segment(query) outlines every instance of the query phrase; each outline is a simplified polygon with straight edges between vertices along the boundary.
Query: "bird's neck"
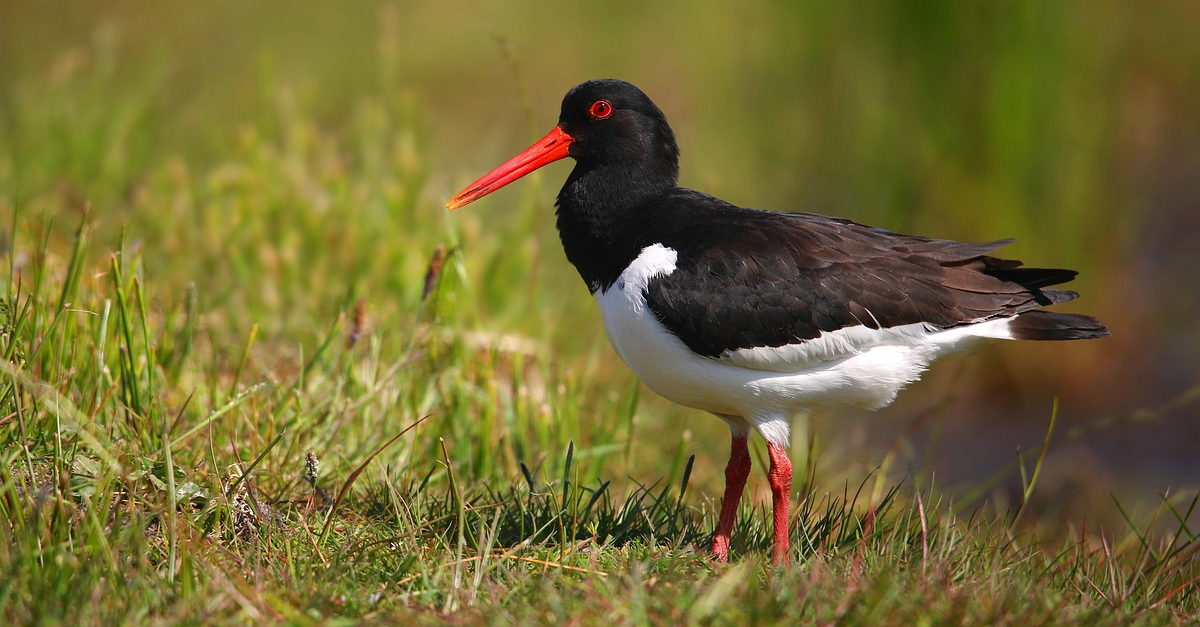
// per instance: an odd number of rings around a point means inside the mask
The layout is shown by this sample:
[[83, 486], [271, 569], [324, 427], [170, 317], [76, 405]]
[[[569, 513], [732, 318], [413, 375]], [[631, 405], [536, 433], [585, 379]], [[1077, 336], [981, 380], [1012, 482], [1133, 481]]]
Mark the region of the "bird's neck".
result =
[[558, 196], [557, 205], [557, 225], [566, 254], [592, 292], [601, 291], [613, 283], [644, 246], [654, 243], [643, 240], [654, 235], [637, 226], [644, 221], [641, 209], [654, 198], [675, 187], [677, 171], [674, 167], [648, 168], [647, 164], [594, 166], [579, 162], [568, 178]]

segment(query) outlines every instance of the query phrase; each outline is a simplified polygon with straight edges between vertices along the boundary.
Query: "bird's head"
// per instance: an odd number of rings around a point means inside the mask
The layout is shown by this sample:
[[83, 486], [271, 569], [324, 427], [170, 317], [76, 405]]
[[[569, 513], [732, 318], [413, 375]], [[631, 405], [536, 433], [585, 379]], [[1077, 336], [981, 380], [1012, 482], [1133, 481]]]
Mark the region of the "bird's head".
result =
[[576, 85], [564, 97], [558, 124], [550, 133], [527, 149], [468, 186], [446, 205], [448, 209], [457, 209], [506, 185], [547, 164], [569, 156], [577, 161], [579, 167], [590, 170], [610, 167], [625, 168], [660, 178], [672, 186], [678, 173], [678, 150], [673, 133], [662, 111], [637, 87], [627, 82], [614, 79], [597, 79]]

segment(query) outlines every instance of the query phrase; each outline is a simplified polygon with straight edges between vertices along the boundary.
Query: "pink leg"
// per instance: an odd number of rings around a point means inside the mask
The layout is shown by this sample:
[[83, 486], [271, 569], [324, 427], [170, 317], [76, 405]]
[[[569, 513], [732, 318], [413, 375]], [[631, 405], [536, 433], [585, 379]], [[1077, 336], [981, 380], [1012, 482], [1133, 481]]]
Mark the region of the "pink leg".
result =
[[730, 537], [735, 520], [740, 499], [751, 468], [751, 459], [748, 451], [746, 435], [733, 434], [732, 438], [730, 459], [725, 469], [726, 485], [721, 511], [713, 543], [712, 551], [718, 560], [722, 562], [727, 561], [730, 545]]
[[792, 474], [792, 465], [784, 447], [776, 444], [768, 444], [770, 463], [768, 478], [773, 496], [774, 524], [774, 540], [773, 563], [778, 564], [782, 563], [787, 556], [789, 544], [788, 530]]

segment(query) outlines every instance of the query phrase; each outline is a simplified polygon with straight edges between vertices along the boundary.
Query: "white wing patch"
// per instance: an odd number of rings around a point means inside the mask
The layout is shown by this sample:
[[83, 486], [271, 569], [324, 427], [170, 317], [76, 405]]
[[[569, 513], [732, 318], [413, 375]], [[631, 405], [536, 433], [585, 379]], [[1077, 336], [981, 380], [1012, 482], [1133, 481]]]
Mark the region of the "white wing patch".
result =
[[873, 346], [891, 344], [909, 344], [936, 329], [923, 323], [875, 330], [865, 326], [849, 327], [830, 332], [824, 331], [819, 337], [793, 344], [776, 347], [758, 347], [724, 351], [717, 359], [751, 369], [784, 372], [792, 372], [817, 366], [823, 363], [861, 353], [865, 349]]
[[945, 329], [925, 323], [920, 323], [877, 329], [861, 326], [849, 327], [830, 332], [822, 332], [819, 337], [801, 342], [777, 347], [758, 347], [724, 351], [717, 360], [752, 369], [779, 372], [794, 372], [859, 354], [874, 347], [885, 346], [901, 346], [932, 350], [935, 359], [955, 353], [973, 350], [989, 340], [1012, 339], [1008, 326], [1011, 319], [1006, 318]]

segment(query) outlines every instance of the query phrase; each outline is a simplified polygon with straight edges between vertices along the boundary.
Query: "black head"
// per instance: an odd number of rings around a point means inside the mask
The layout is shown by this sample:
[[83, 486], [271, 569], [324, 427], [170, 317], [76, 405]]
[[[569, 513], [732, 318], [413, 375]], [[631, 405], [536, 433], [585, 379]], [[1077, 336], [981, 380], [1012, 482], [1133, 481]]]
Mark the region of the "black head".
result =
[[678, 172], [678, 150], [673, 133], [662, 111], [638, 88], [621, 80], [603, 79], [584, 82], [572, 88], [564, 98], [558, 125], [539, 141], [467, 187], [446, 205], [453, 210], [484, 196], [555, 160], [571, 157], [578, 162], [557, 196], [557, 225], [565, 252], [593, 293], [610, 285], [646, 244], [638, 235], [641, 216], [655, 215], [641, 210], [652, 200], [675, 188]]
[[599, 79], [585, 82], [575, 86], [564, 96], [558, 126], [574, 140], [567, 153], [583, 166], [628, 165], [649, 166], [669, 174], [673, 185], [678, 169], [678, 150], [673, 132], [661, 110], [637, 87], [627, 82], [615, 79]]
[[[494, 191], [549, 163], [569, 156], [577, 161], [577, 166], [568, 180], [568, 186], [588, 178], [592, 186], [604, 188], [602, 196], [644, 196], [645, 192], [674, 187], [678, 173], [678, 150], [673, 133], [662, 111], [638, 88], [627, 82], [614, 79], [599, 79], [581, 83], [570, 90], [563, 100], [559, 123], [546, 137], [467, 187], [446, 205], [453, 210]], [[596, 198], [596, 193], [586, 194], [581, 189], [581, 193]]]

